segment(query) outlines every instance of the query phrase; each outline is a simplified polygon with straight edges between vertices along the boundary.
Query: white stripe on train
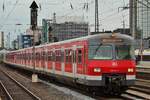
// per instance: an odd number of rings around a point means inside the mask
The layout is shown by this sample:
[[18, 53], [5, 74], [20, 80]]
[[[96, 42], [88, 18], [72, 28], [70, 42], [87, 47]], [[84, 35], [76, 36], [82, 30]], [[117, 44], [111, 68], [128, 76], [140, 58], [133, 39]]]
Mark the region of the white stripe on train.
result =
[[[93, 80], [102, 80], [102, 76], [93, 76], [89, 75], [77, 74], [73, 75], [75, 74], [68, 72], [64, 72], [64, 73], [61, 71], [57, 71], [45, 69], [36, 67], [36, 70], [44, 71], [54, 74], [61, 75], [69, 77], [73, 77], [71, 78], [75, 77], [80, 79]], [[126, 75], [126, 80], [135, 80], [136, 79], [136, 75]], [[34, 68], [30, 66], [26, 66], [24, 65], [11, 63], [6, 61], [6, 63], [13, 64], [11, 65], [16, 65], [22, 67], [33, 69]]]

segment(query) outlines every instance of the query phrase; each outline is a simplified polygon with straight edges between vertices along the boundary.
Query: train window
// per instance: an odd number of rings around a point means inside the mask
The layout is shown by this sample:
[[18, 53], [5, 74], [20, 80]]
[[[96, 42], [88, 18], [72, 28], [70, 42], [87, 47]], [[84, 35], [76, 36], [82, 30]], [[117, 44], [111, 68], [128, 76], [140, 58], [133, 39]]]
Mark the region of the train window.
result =
[[59, 56], [57, 55], [59, 55], [58, 52], [58, 51], [55, 52], [56, 56], [56, 61], [59, 61]]
[[52, 60], [55, 61], [56, 61], [56, 55], [54, 51], [52, 54]]
[[72, 58], [74, 63], [76, 63], [76, 51], [73, 51]]
[[66, 62], [68, 63], [72, 62], [72, 51], [70, 50], [66, 50]]
[[66, 60], [64, 61], [68, 62], [68, 50], [65, 50], [65, 54], [66, 58], [65, 56]]
[[112, 59], [113, 59], [113, 47], [110, 45], [89, 45], [89, 59], [98, 59], [102, 60], [106, 59], [104, 60], [109, 59], [107, 60]]
[[37, 51], [35, 54], [35, 58], [32, 59], [34, 59], [39, 60], [39, 53]]
[[38, 53], [36, 51], [35, 56], [36, 58], [34, 59], [38, 60]]
[[69, 61], [69, 50], [65, 50], [66, 60], [67, 64]]
[[29, 60], [31, 60], [31, 53], [29, 53]]
[[41, 53], [38, 53], [38, 58], [40, 61], [42, 57]]
[[64, 53], [65, 52], [61, 51], [61, 62], [64, 62]]
[[30, 54], [29, 52], [28, 58], [30, 61]]
[[134, 50], [132, 46], [128, 45], [116, 45], [115, 49], [116, 53], [116, 59], [135, 59], [134, 54]]
[[28, 60], [30, 60], [30, 54], [29, 52], [27, 58], [28, 56]]
[[53, 61], [54, 57], [52, 56], [54, 55], [52, 51], [49, 51], [48, 54], [48, 61]]
[[78, 63], [82, 63], [82, 50], [80, 48], [78, 51]]
[[51, 61], [51, 53], [52, 52], [48, 51], [48, 61]]
[[68, 62], [72, 62], [72, 51], [70, 49], [68, 52]]
[[43, 50], [41, 59], [44, 60], [45, 58], [45, 52]]
[[58, 51], [60, 50], [56, 51], [56, 61], [60, 61], [60, 51]]

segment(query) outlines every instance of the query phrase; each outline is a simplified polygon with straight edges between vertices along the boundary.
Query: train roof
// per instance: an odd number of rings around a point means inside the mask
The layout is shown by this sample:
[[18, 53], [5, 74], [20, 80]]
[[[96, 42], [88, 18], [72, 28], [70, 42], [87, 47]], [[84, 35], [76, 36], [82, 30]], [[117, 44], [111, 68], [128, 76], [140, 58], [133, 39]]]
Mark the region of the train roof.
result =
[[[67, 40], [63, 41], [55, 42], [46, 44], [38, 45], [40, 46], [35, 46], [35, 48], [41, 48], [39, 47], [54, 45], [67, 43], [77, 41], [90, 40], [100, 38], [98, 39], [105, 38], [109, 38], [114, 34], [116, 38], [119, 38], [124, 39], [128, 41], [132, 41], [133, 43], [134, 39], [130, 36], [118, 33], [99, 33], [101, 34], [90, 35], [83, 37], [72, 39]], [[15, 52], [29, 49], [33, 48], [34, 47], [30, 47], [29, 48], [25, 48], [18, 50], [12, 51], [10, 52]]]

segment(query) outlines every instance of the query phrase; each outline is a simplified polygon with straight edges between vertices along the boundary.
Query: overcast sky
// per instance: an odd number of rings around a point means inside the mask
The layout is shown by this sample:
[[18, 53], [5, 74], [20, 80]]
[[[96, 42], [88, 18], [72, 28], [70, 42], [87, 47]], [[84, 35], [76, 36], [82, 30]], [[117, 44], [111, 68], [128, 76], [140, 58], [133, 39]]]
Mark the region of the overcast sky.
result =
[[[94, 15], [95, 6], [94, 1], [96, 0], [35, 0], [40, 8], [39, 7], [38, 16], [38, 25], [41, 25], [43, 17], [44, 18], [52, 18], [54, 12], [56, 12], [56, 16], [64, 16], [62, 17], [71, 16], [79, 16], [85, 19], [83, 20], [89, 23], [91, 27], [91, 31], [94, 27], [93, 28], [94, 22]], [[24, 33], [27, 27], [28, 28], [30, 25], [30, 10], [29, 8], [33, 0], [0, 0], [0, 31], [4, 31], [6, 35], [7, 34], [10, 32], [10, 34], [15, 36], [20, 33]], [[129, 14], [129, 11], [127, 10], [121, 11], [123, 10], [118, 8], [124, 6], [128, 5], [128, 1], [130, 0], [99, 0], [99, 16], [100, 26], [100, 30], [104, 29], [107, 30], [112, 30], [118, 28], [122, 28], [123, 26], [123, 20], [124, 18], [126, 27], [129, 27], [129, 22], [128, 18]], [[88, 8], [87, 10], [83, 9], [85, 3], [88, 3]], [[20, 25], [15, 25], [17, 24], [22, 24]]]

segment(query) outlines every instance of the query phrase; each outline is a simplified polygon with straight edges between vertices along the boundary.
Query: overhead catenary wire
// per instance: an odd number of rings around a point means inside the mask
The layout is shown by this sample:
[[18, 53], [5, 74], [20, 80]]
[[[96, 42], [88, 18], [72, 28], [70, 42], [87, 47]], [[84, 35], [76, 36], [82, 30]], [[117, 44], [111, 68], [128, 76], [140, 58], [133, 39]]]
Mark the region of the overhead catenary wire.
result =
[[14, 5], [7, 15], [4, 19], [3, 21], [0, 25], [0, 30], [1, 30], [7, 21], [9, 17], [13, 12], [13, 11], [16, 7], [19, 2], [19, 0], [16, 0], [15, 4]]
[[[79, 10], [84, 10], [83, 7], [84, 6], [82, 6], [78, 8], [74, 8], [73, 11], [70, 11], [61, 16], [61, 18], [66, 17], [73, 13], [78, 11]], [[89, 6], [90, 5], [94, 3], [95, 2], [92, 1], [88, 3], [88, 8]], [[73, 8], [70, 8], [67, 10], [71, 9]], [[57, 11], [56, 13], [58, 13]]]

